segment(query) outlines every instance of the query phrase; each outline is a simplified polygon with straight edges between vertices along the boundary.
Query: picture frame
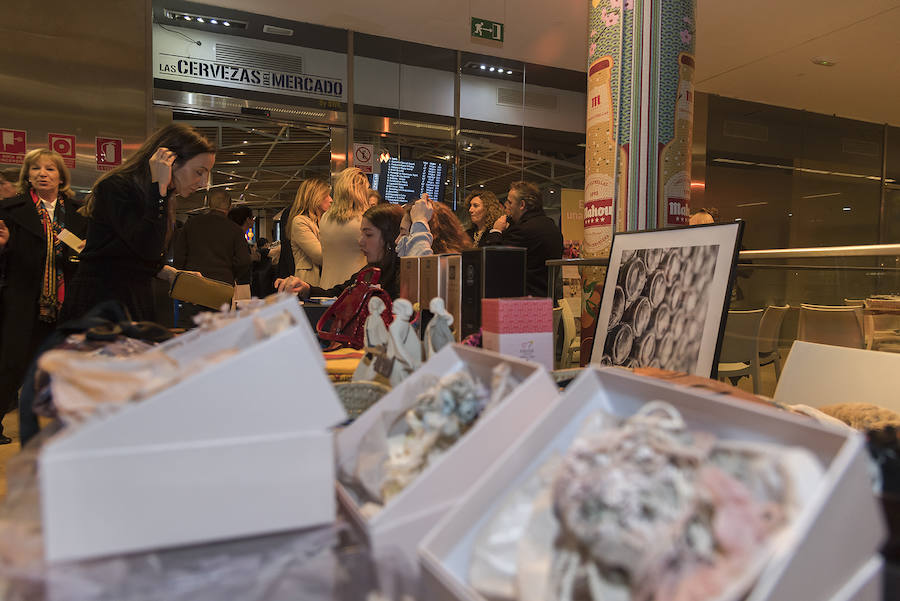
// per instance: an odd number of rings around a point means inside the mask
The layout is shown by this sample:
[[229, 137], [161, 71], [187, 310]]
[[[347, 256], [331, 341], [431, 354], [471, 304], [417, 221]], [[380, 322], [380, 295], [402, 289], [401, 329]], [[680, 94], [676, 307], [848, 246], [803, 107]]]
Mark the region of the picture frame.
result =
[[590, 362], [594, 364], [634, 367], [656, 367], [715, 379], [744, 224], [741, 220], [733, 223], [683, 227], [614, 234], [612, 242], [609, 263], [603, 288]]

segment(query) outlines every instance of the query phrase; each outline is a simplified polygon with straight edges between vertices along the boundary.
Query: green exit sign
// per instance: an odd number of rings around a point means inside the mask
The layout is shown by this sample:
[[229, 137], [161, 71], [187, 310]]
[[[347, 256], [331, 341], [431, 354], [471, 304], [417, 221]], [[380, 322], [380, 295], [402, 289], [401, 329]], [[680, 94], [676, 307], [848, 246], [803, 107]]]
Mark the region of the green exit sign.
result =
[[471, 22], [471, 36], [501, 42], [503, 42], [504, 36], [504, 25], [501, 23], [472, 17]]

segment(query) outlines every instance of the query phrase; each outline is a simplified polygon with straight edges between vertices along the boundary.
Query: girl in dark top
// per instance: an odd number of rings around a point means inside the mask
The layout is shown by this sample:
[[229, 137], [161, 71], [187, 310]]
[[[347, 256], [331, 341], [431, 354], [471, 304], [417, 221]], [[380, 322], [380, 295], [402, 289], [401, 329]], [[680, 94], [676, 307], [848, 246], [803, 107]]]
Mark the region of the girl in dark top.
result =
[[164, 263], [163, 254], [172, 236], [176, 206], [175, 195], [186, 197], [206, 184], [215, 159], [215, 147], [193, 128], [179, 124], [172, 124], [155, 133], [124, 164], [101, 177], [94, 186], [84, 211], [89, 218], [86, 246], [81, 254], [79, 268], [64, 303], [61, 319], [75, 319], [103, 300], [119, 300], [135, 320], [154, 320], [152, 281], [154, 276], [171, 282], [177, 271]]
[[[399, 260], [395, 248], [395, 241], [398, 236], [403, 215], [403, 209], [397, 205], [379, 204], [367, 210], [362, 217], [360, 229], [359, 247], [366, 257], [368, 267], [377, 267], [381, 269], [379, 284], [393, 299], [399, 297]], [[329, 289], [312, 286], [293, 276], [275, 281], [278, 291], [288, 291], [296, 294], [302, 298], [317, 297], [336, 297], [356, 281], [357, 272], [345, 282]]]

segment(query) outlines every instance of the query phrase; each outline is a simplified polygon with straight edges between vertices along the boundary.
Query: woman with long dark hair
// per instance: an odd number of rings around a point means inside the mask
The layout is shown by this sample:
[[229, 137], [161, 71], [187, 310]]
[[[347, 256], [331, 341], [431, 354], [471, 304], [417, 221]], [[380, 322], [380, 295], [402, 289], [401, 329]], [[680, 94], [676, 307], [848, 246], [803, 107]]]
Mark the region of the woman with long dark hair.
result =
[[[16, 405], [17, 393], [27, 368], [41, 344], [55, 330], [61, 307], [75, 272], [77, 249], [71, 248], [60, 239], [64, 230], [80, 236], [84, 236], [85, 220], [78, 212], [79, 207], [70, 188], [70, 175], [62, 157], [50, 149], [36, 149], [25, 155], [16, 186], [17, 195], [0, 201], [0, 419]], [[12, 442], [4, 435], [0, 422], [0, 445]]]
[[[395, 241], [398, 235], [403, 212], [399, 205], [381, 204], [367, 210], [362, 216], [359, 234], [358, 247], [367, 260], [367, 267], [377, 267], [381, 269], [381, 275], [379, 283], [392, 299], [399, 297], [399, 259], [396, 252]], [[302, 298], [317, 297], [336, 297], [355, 282], [358, 271], [343, 283], [328, 289], [312, 286], [307, 282], [295, 277], [289, 277], [275, 282], [279, 291], [287, 291], [297, 294]]]
[[135, 320], [154, 320], [152, 281], [154, 276], [171, 282], [177, 270], [164, 264], [163, 254], [173, 233], [177, 195], [185, 197], [206, 185], [215, 160], [215, 147], [194, 128], [180, 124], [172, 124], [156, 132], [122, 165], [101, 177], [95, 184], [84, 211], [89, 218], [86, 246], [80, 257], [80, 265], [63, 307], [63, 319], [77, 318], [100, 302], [111, 299], [120, 301]]

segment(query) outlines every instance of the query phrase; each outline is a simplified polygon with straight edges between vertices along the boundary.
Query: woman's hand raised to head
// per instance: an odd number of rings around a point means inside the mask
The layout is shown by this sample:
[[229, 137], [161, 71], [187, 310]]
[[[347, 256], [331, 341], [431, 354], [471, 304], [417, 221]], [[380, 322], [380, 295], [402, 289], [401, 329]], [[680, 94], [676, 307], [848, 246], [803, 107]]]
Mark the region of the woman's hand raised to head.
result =
[[304, 297], [309, 293], [310, 285], [302, 280], [294, 276], [290, 276], [283, 279], [276, 279], [275, 283], [275, 287], [278, 292], [286, 292]]
[[428, 223], [433, 215], [433, 204], [428, 195], [424, 193], [414, 204], [410, 210], [410, 221], [414, 223], [419, 222]]
[[175, 153], [164, 147], [159, 147], [149, 160], [149, 164], [151, 175], [151, 181], [159, 183], [160, 196], [168, 196], [168, 188], [172, 178], [172, 166], [177, 157]]

